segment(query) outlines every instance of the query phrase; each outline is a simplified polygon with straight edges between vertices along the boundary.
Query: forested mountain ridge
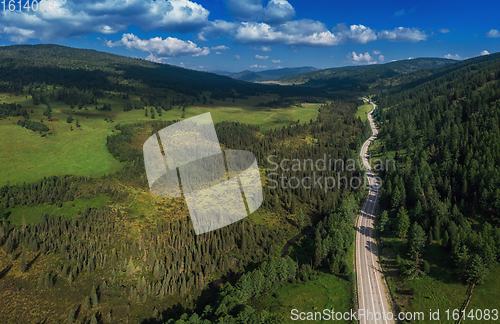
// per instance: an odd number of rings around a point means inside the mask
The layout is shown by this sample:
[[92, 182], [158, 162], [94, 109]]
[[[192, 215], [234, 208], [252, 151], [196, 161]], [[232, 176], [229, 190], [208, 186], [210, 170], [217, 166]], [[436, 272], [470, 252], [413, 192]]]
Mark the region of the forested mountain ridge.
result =
[[[404, 248], [399, 250], [397, 261], [400, 275], [404, 278], [415, 278], [430, 271], [434, 278], [438, 276], [430, 267], [428, 261], [436, 258], [436, 254], [442, 255], [438, 268], [450, 271], [449, 280], [475, 285], [482, 283], [490, 270], [500, 261], [500, 57], [499, 53], [467, 60], [444, 67], [430, 80], [416, 83], [410, 88], [410, 84], [383, 93], [375, 97], [380, 108], [374, 112], [381, 128], [379, 134], [381, 145], [372, 153], [376, 156], [396, 158], [396, 168], [382, 171], [384, 178], [380, 201], [383, 210], [377, 227], [387, 239], [398, 238]], [[408, 282], [398, 288], [408, 287]], [[395, 245], [388, 245], [396, 251]]]
[[9, 92], [14, 92], [19, 90], [21, 86], [37, 83], [42, 83], [67, 87], [75, 87], [81, 90], [89, 90], [94, 89], [119, 91], [123, 92], [133, 90], [138, 87], [145, 86], [156, 88], [168, 89], [185, 95], [198, 96], [204, 91], [209, 91], [227, 97], [241, 97], [270, 92], [283, 94], [300, 92], [304, 93], [311, 90], [293, 90], [282, 87], [249, 83], [228, 77], [206, 72], [195, 71], [167, 64], [162, 64], [86, 49], [79, 49], [56, 45], [14, 45], [0, 48], [0, 74], [3, 78], [0, 82], [0, 91]]
[[343, 67], [326, 69], [294, 75], [281, 77], [277, 81], [289, 84], [292, 83], [325, 88], [331, 91], [348, 91], [359, 90], [363, 91], [374, 90], [380, 90], [389, 87], [394, 83], [395, 85], [403, 81], [398, 79], [414, 71], [425, 69], [432, 69], [456, 62], [455, 60], [436, 58], [418, 58], [398, 61], [381, 64], [376, 64], [357, 66], [347, 66]]
[[233, 78], [246, 81], [254, 82], [273, 81], [283, 77], [308, 72], [315, 71], [318, 69], [311, 67], [299, 67], [295, 68], [283, 68], [270, 70], [266, 70], [258, 72], [255, 72], [247, 70], [237, 73], [229, 75]]

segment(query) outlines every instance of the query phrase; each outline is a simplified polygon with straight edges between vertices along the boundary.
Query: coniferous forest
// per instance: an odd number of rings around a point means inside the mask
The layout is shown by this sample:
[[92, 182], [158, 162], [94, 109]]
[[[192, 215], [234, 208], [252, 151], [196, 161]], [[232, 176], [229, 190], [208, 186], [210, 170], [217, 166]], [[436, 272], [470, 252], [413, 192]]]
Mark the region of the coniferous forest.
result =
[[451, 71], [441, 73], [409, 89], [405, 87], [377, 95], [376, 100], [381, 108], [374, 113], [380, 126], [381, 144], [373, 150], [373, 154], [380, 156], [395, 156], [396, 168], [383, 171], [384, 180], [380, 200], [382, 210], [378, 228], [386, 238], [396, 237], [406, 242], [397, 258], [400, 275], [407, 278], [416, 278], [430, 272], [429, 260], [433, 258], [437, 251], [451, 260], [447, 265], [454, 279], [472, 288], [483, 283], [500, 259], [500, 164], [500, 123], [500, 61], [498, 53], [487, 60], [483, 57], [465, 61]]

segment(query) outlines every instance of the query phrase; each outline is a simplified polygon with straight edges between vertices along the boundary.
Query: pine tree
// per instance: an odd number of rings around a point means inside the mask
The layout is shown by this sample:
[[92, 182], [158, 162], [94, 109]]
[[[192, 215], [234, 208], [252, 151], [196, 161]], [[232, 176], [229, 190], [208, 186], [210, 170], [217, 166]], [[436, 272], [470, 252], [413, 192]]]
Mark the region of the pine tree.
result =
[[98, 305], [98, 297], [97, 293], [96, 288], [95, 286], [92, 287], [91, 296], [92, 305], [95, 309]]
[[415, 222], [412, 226], [410, 233], [410, 237], [408, 242], [409, 250], [410, 257], [414, 260], [415, 264], [414, 271], [414, 275], [415, 277], [419, 275], [419, 262], [421, 255], [421, 249], [425, 246], [426, 238], [424, 230]]
[[487, 269], [483, 261], [483, 260], [480, 256], [476, 254], [473, 258], [470, 267], [467, 272], [467, 281], [472, 284], [482, 284], [486, 275]]
[[397, 217], [398, 226], [397, 227], [397, 234], [399, 238], [406, 238], [406, 236], [410, 227], [410, 222], [409, 217], [404, 207], [402, 206], [401, 206], [398, 212]]
[[379, 219], [378, 227], [380, 231], [380, 232], [384, 232], [386, 230], [386, 226], [389, 220], [388, 216], [388, 212], [385, 210], [384, 210], [381, 215]]
[[27, 270], [27, 266], [26, 253], [25, 249], [23, 247], [22, 255], [21, 253], [20, 268], [21, 272], [23, 273]]
[[75, 320], [75, 314], [73, 310], [71, 309], [70, 309], [68, 317], [68, 324], [73, 324]]
[[299, 212], [297, 213], [296, 220], [298, 226], [300, 230], [304, 227], [305, 216], [302, 210], [303, 209], [299, 209]]

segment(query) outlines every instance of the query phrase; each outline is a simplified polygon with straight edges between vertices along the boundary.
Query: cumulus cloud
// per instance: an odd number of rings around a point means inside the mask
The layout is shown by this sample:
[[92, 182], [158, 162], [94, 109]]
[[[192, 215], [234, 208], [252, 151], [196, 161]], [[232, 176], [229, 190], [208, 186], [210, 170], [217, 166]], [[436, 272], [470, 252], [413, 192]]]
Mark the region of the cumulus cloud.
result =
[[207, 47], [201, 48], [191, 41], [185, 41], [177, 38], [169, 37], [162, 39], [161, 37], [157, 37], [149, 39], [141, 39], [135, 35], [130, 33], [123, 34], [121, 40], [114, 42], [109, 41], [105, 44], [109, 47], [123, 46], [131, 50], [136, 49], [147, 52], [154, 53], [168, 57], [189, 56], [196, 57], [205, 56], [210, 53], [210, 49]]
[[[157, 29], [169, 32], [188, 32], [197, 30], [207, 24], [209, 11], [199, 4], [188, 0], [147, 1], [141, 0], [106, 0], [102, 1], [52, 0], [53, 10], [41, 11], [27, 11], [22, 13], [6, 11], [0, 12], [0, 33], [12, 40], [18, 42], [23, 42], [30, 38], [40, 39], [45, 42], [64, 39], [70, 37], [78, 37], [91, 33], [114, 34], [127, 29], [130, 25], [140, 26], [144, 30], [153, 30]], [[42, 0], [40, 4], [46, 1]]]
[[261, 60], [265, 60], [270, 57], [268, 56], [255, 55], [255, 59]]
[[371, 56], [368, 51], [364, 54], [360, 53], [359, 55], [357, 54], [353, 51], [347, 55], [348, 59], [350, 59], [351, 62], [355, 64], [376, 64], [376, 62]]
[[275, 64], [281, 63], [281, 60], [272, 60], [271, 62]]
[[461, 60], [463, 58], [460, 55], [456, 54], [454, 55], [448, 54], [444, 56], [444, 58], [449, 59], [457, 60]]
[[260, 66], [256, 64], [249, 67], [252, 68], [267, 68], [267, 66]]
[[238, 23], [229, 22], [222, 20], [216, 20], [210, 22], [205, 26], [201, 29], [197, 36], [199, 40], [206, 41], [206, 36], [215, 37], [220, 37], [224, 35], [231, 34], [235, 31], [238, 26]]
[[17, 43], [23, 43], [30, 39], [30, 38], [34, 38], [35, 32], [34, 30], [30, 30], [16, 27], [4, 27], [3, 29], [3, 33], [5, 33], [10, 41]]
[[220, 46], [211, 47], [211, 50], [221, 51], [225, 50], [229, 50], [230, 48], [224, 45], [218, 45]]
[[499, 38], [500, 36], [500, 31], [499, 31], [495, 29], [491, 29], [490, 31], [486, 33], [486, 37], [493, 38]]
[[489, 55], [490, 54], [487, 50], [483, 50], [480, 54], [480, 56]]
[[232, 16], [240, 20], [247, 21], [251, 20], [255, 21], [259, 20], [271, 24], [283, 22], [291, 20], [295, 15], [295, 11], [292, 5], [286, 0], [270, 0], [265, 8], [263, 5], [262, 0], [224, 0]]
[[236, 60], [240, 60], [242, 58], [238, 55], [234, 55], [234, 59]]
[[[312, 47], [333, 46], [350, 42], [363, 44], [380, 39], [395, 42], [412, 42], [425, 41], [430, 36], [416, 28], [410, 28], [400, 27], [393, 30], [384, 30], [377, 33], [375, 30], [363, 25], [352, 25], [348, 27], [344, 24], [338, 24], [332, 31], [328, 30], [324, 23], [317, 21], [306, 19], [300, 20], [295, 20], [276, 25], [272, 25], [264, 22], [246, 22], [230, 23], [228, 30], [235, 41], [241, 44], [266, 44], [259, 47], [263, 51], [267, 51], [271, 49], [265, 45], [287, 45], [293, 47]], [[222, 25], [222, 22], [218, 22], [217, 25]], [[211, 25], [204, 30], [212, 28]], [[254, 50], [260, 50], [256, 46]]]
[[438, 30], [439, 32], [445, 34], [450, 32], [450, 30], [445, 28], [442, 28]]
[[376, 55], [380, 55], [381, 53], [381, 51], [379, 50], [373, 50], [373, 54]]
[[295, 11], [291, 4], [286, 0], [271, 0], [268, 4], [263, 11], [263, 16], [262, 20], [269, 23], [277, 23], [290, 20], [295, 16]]
[[416, 28], [411, 28], [399, 27], [392, 30], [383, 30], [377, 33], [378, 39], [394, 42], [412, 42], [414, 43], [420, 41], [425, 41], [429, 36], [425, 32], [420, 30]]
[[385, 57], [383, 56], [385, 55], [380, 55], [378, 58], [379, 62], [384, 62]]
[[277, 26], [272, 26], [266, 23], [246, 22], [241, 23], [237, 29], [234, 36], [236, 41], [243, 44], [277, 44], [293, 46], [305, 46], [316, 47], [336, 45], [340, 43], [340, 39], [330, 32], [322, 22], [304, 19], [300, 20], [290, 21]]
[[171, 58], [167, 57], [158, 57], [153, 54], [149, 54], [145, 59], [149, 61], [151, 61], [157, 63], [162, 63], [167, 60]]
[[344, 24], [339, 24], [332, 30], [338, 38], [340, 38], [343, 43], [350, 42], [365, 44], [365, 43], [376, 40], [377, 38], [375, 31], [370, 28], [363, 25], [352, 25], [348, 27]]

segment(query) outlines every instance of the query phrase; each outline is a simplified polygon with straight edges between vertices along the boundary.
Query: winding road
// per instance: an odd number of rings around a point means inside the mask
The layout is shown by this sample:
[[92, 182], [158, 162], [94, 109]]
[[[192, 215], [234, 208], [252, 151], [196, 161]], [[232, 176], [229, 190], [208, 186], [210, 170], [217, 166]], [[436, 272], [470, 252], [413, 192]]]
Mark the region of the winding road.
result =
[[356, 229], [356, 268], [357, 284], [358, 306], [358, 321], [362, 324], [377, 324], [381, 323], [386, 324], [393, 324], [391, 303], [386, 291], [384, 279], [379, 262], [379, 258], [374, 229], [375, 217], [374, 213], [379, 193], [378, 182], [369, 164], [368, 159], [367, 150], [372, 141], [376, 139], [378, 132], [372, 118], [372, 112], [376, 109], [376, 105], [372, 102], [369, 103], [374, 107], [367, 115], [372, 131], [372, 135], [363, 145], [360, 154], [365, 167], [369, 185], [369, 192], [364, 205], [357, 220]]

